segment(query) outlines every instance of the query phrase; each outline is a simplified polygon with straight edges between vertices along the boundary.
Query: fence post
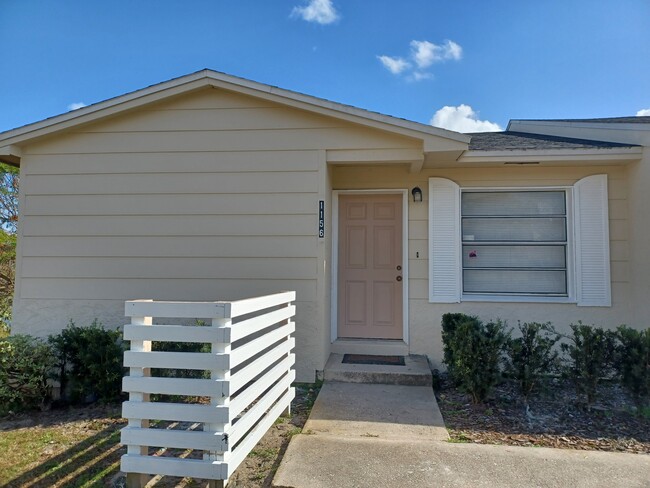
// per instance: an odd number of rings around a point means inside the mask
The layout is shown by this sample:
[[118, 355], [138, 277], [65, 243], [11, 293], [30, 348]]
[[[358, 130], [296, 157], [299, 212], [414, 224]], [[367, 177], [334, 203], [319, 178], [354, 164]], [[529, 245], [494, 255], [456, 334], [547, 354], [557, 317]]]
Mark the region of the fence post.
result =
[[[225, 318], [212, 318], [212, 327], [223, 328], [223, 329], [230, 328], [232, 324], [232, 320], [229, 303], [224, 310]], [[231, 342], [214, 342], [210, 345], [212, 354], [224, 354], [229, 356], [231, 352]], [[211, 406], [228, 406], [230, 403], [230, 393], [219, 392], [211, 397]], [[224, 437], [227, 441], [227, 437], [231, 424], [229, 422], [225, 424], [204, 424], [204, 431], [217, 432], [222, 432]], [[207, 453], [204, 457], [214, 461], [222, 461], [227, 463], [231, 449], [229, 444], [226, 442], [227, 450], [222, 453], [214, 452]], [[230, 378], [230, 369], [224, 370], [211, 370], [211, 380], [224, 380], [228, 382]], [[222, 480], [211, 480], [208, 486], [211, 488], [224, 488], [227, 483], [227, 479]], [[225, 337], [229, 337], [228, 333]]]
[[[281, 416], [288, 417], [292, 416], [291, 415], [291, 403], [290, 401], [286, 409], [282, 412]], [[283, 320], [283, 324], [287, 324], [291, 323], [292, 319], [291, 317], [284, 321]], [[288, 334], [286, 338], [287, 343], [291, 343], [291, 334]], [[285, 308], [286, 307], [291, 307], [292, 303], [291, 301], [284, 303]], [[291, 355], [291, 349], [289, 348], [287, 355], [288, 359]], [[289, 390], [291, 389], [291, 385], [289, 385]], [[290, 366], [289, 369], [290, 371]]]
[[[128, 473], [126, 481], [127, 488], [142, 488], [149, 480], [149, 475], [136, 473]], [[152, 341], [132, 340], [130, 347], [132, 351], [139, 352], [150, 352], [152, 348]], [[150, 395], [142, 392], [129, 392], [129, 402], [150, 402]], [[148, 446], [127, 445], [127, 453], [134, 455], [148, 455]], [[150, 368], [130, 367], [129, 375], [133, 377], [143, 377], [151, 375]], [[153, 323], [153, 317], [131, 317], [131, 325], [142, 325], [151, 326]], [[128, 427], [149, 428], [149, 419], [129, 419], [128, 423]]]

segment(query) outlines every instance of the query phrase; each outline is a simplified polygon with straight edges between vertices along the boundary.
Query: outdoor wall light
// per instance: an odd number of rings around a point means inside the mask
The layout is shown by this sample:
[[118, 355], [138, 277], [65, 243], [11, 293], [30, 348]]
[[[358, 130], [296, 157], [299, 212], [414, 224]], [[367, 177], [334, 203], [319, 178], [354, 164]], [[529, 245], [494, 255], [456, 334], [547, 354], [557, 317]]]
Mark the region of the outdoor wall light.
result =
[[423, 195], [422, 194], [422, 190], [418, 187], [414, 187], [411, 191], [413, 197], [413, 201], [416, 202], [422, 202]]

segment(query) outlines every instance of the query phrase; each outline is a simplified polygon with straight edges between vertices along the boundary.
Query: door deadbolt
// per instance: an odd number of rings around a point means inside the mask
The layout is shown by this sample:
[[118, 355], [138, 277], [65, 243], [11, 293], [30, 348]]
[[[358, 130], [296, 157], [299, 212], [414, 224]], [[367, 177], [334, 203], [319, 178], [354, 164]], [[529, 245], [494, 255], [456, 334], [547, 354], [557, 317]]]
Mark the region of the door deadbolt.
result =
[[401, 265], [397, 265], [396, 269], [399, 271], [402, 269]]

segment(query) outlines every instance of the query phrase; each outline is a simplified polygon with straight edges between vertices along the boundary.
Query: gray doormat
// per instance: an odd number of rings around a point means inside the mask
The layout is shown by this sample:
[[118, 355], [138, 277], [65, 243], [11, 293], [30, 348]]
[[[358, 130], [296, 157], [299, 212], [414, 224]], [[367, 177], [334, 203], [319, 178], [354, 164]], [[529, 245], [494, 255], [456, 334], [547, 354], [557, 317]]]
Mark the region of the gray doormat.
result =
[[405, 361], [404, 356], [374, 355], [349, 354], [345, 354], [341, 363], [350, 364], [374, 365], [405, 366]]

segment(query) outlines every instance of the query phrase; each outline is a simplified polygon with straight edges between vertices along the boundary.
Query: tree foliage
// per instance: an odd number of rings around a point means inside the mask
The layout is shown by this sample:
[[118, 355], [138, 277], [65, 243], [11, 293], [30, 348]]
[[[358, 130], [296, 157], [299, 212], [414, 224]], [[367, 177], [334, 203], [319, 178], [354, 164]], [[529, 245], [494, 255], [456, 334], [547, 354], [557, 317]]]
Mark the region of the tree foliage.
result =
[[0, 162], [0, 337], [8, 333], [11, 314], [11, 308], [14, 290], [16, 247], [16, 232], [18, 220], [18, 201], [19, 169]]

